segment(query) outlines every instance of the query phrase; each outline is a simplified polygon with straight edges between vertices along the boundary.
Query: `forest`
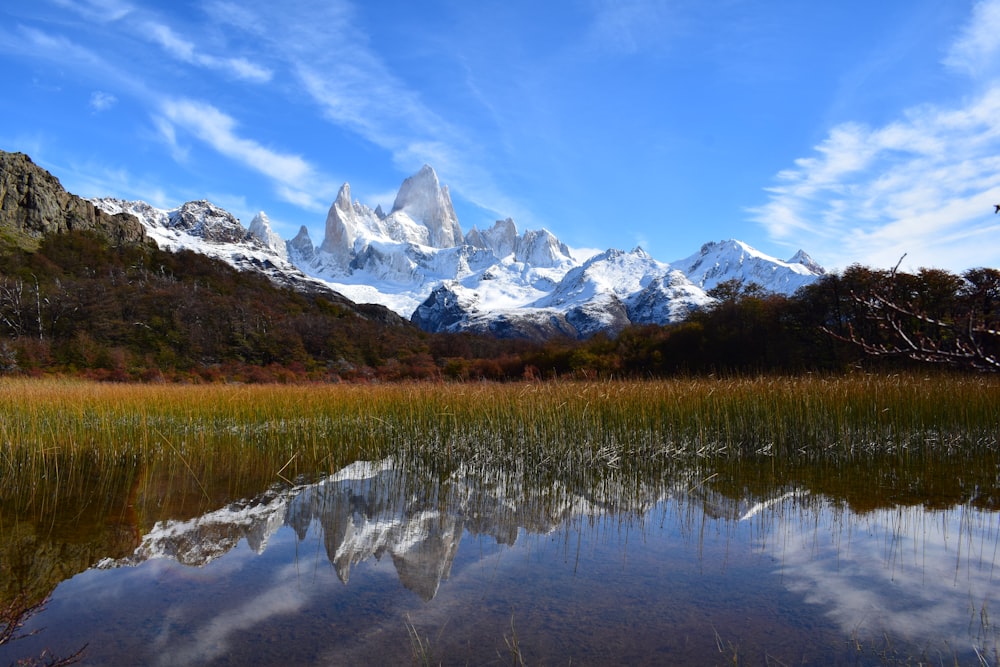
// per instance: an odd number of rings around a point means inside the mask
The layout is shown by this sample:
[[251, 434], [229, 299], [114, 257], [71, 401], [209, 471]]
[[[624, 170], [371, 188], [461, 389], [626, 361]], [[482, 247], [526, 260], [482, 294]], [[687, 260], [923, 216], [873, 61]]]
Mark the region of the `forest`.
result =
[[663, 377], [676, 375], [838, 372], [859, 368], [902, 369], [932, 365], [974, 371], [996, 371], [1000, 366], [1000, 269], [977, 268], [958, 274], [927, 268], [911, 274], [856, 265], [825, 276], [790, 297], [765, 292], [753, 284], [723, 283], [710, 292], [717, 303], [672, 326], [633, 326], [614, 338], [600, 335], [584, 341], [561, 339], [541, 343], [462, 334], [429, 334], [406, 322], [351, 308], [321, 295], [308, 295], [275, 286], [263, 275], [237, 271], [226, 264], [189, 251], [167, 252], [148, 245], [114, 244], [91, 231], [70, 231], [46, 235], [36, 250], [11, 246], [0, 252], [0, 373], [31, 376], [64, 375], [111, 381], [258, 382], [446, 380], [506, 380], [562, 378]]

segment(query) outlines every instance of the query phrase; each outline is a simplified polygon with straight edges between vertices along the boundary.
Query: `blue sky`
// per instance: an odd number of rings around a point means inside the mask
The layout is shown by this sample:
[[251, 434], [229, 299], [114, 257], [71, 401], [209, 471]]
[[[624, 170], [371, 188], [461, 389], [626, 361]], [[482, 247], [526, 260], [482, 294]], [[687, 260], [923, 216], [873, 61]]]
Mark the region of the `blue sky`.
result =
[[38, 0], [3, 3], [0, 21], [0, 149], [27, 153], [78, 195], [142, 199], [166, 209], [192, 199], [209, 199], [248, 221], [263, 209], [286, 239], [305, 224], [318, 245], [327, 209], [344, 181], [361, 202], [388, 208], [401, 181], [428, 162], [449, 187], [464, 231], [512, 216], [520, 229], [546, 227], [573, 248], [642, 247], [664, 262], [691, 255], [706, 241], [738, 238], [772, 255], [788, 257], [801, 247], [830, 269], [856, 262], [888, 268], [907, 252], [903, 267], [933, 266], [957, 271], [976, 266], [1000, 266], [1000, 156], [1000, 1], [918, 0], [718, 0], [438, 1], [246, 0]]

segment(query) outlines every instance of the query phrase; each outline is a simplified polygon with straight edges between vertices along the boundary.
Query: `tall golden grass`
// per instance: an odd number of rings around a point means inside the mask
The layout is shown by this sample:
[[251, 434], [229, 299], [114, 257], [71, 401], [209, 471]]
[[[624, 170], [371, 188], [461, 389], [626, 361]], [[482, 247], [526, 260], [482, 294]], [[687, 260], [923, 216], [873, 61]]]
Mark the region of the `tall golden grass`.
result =
[[1000, 425], [1000, 378], [980, 376], [859, 375], [844, 377], [765, 377], [726, 380], [696, 379], [632, 382], [574, 382], [510, 384], [278, 385], [273, 386], [100, 384], [79, 381], [10, 379], [0, 382], [0, 477], [52, 471], [61, 463], [85, 458], [97, 467], [167, 457], [186, 465], [267, 466], [283, 476], [327, 470], [359, 458], [378, 458], [391, 454], [473, 462], [552, 466], [620, 466], [656, 458], [754, 456], [834, 457], [893, 452], [903, 455], [996, 447]]

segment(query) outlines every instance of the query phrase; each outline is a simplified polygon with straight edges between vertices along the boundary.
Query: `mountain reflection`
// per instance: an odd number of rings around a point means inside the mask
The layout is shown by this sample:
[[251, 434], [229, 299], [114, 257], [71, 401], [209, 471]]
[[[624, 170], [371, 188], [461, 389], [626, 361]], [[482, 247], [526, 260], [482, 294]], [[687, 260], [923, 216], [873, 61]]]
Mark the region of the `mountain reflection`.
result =
[[[573, 490], [561, 482], [525, 485], [521, 477], [494, 471], [474, 472], [461, 468], [446, 476], [422, 475], [390, 458], [379, 462], [358, 461], [317, 483], [288, 487], [275, 486], [254, 498], [235, 501], [220, 509], [186, 520], [157, 521], [132, 554], [119, 559], [106, 558], [96, 565], [103, 569], [137, 565], [152, 558], [168, 558], [190, 566], [204, 566], [237, 546], [243, 540], [257, 553], [263, 552], [272, 536], [286, 525], [303, 541], [316, 530], [340, 581], [348, 583], [352, 568], [364, 561], [390, 556], [402, 584], [425, 600], [432, 600], [448, 574], [464, 533], [491, 536], [498, 544], [513, 545], [521, 530], [545, 535], [575, 516], [601, 516], [613, 512], [642, 514], [672, 492], [659, 484], [634, 484], [628, 490], [608, 480], [592, 489]], [[688, 485], [686, 476], [676, 482], [680, 488]]]
[[[851, 553], [841, 552], [842, 538], [821, 550], [819, 525], [851, 531], [851, 525], [882, 525], [882, 517], [898, 515], [903, 509], [868, 509], [860, 515], [845, 507], [828, 478], [815, 472], [809, 488], [795, 484], [792, 479], [760, 485], [752, 466], [743, 465], [735, 471], [706, 472], [686, 467], [646, 477], [606, 475], [599, 479], [573, 481], [536, 479], [526, 472], [458, 466], [449, 471], [427, 470], [391, 458], [376, 462], [358, 461], [315, 483], [290, 487], [275, 485], [255, 497], [234, 501], [219, 509], [185, 520], [168, 519], [156, 522], [129, 556], [100, 560], [99, 569], [135, 565], [154, 558], [169, 558], [189, 566], [202, 567], [245, 541], [251, 550], [261, 554], [274, 534], [287, 525], [302, 542], [311, 535], [319, 540], [340, 581], [347, 585], [353, 568], [365, 561], [391, 559], [401, 584], [427, 602], [435, 597], [450, 572], [463, 535], [488, 536], [501, 545], [514, 545], [522, 533], [545, 535], [580, 518], [613, 517], [619, 522], [641, 521], [654, 507], [669, 500], [692, 526], [710, 520], [726, 525], [748, 523], [748, 532], [768, 553], [797, 541], [810, 546], [773, 554], [784, 563], [783, 575], [792, 589], [813, 591], [811, 597], [847, 610], [844, 623], [869, 613], [847, 599], [853, 581], [869, 581], [879, 573], [872, 569], [850, 581], [825, 577], [824, 553], [831, 551], [844, 569], [861, 547], [856, 540]], [[919, 547], [923, 555], [935, 553], [945, 560], [949, 552], [932, 539]], [[913, 540], [905, 526], [897, 526], [897, 534], [889, 534], [884, 540]], [[934, 511], [912, 506], [908, 513], [918, 517]], [[894, 563], [895, 585], [901, 584], [904, 572]], [[901, 631], [905, 624], [883, 617], [885, 624]], [[979, 586], [991, 583], [990, 574], [974, 578]], [[816, 533], [803, 532], [802, 518]], [[852, 491], [846, 498], [856, 504], [858, 495]], [[840, 581], [829, 594], [829, 581]], [[873, 605], [888, 610], [892, 604]], [[945, 525], [953, 519], [935, 519]]]

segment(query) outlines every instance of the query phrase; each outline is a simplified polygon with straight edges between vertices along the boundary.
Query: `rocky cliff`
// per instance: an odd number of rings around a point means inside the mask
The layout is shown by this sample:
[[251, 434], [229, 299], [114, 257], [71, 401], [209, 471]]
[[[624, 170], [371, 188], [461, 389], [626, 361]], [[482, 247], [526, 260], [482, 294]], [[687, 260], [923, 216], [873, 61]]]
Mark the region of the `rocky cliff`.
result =
[[25, 154], [0, 152], [0, 232], [5, 242], [30, 249], [36, 246], [45, 234], [77, 230], [89, 230], [104, 236], [114, 245], [150, 243], [143, 226], [136, 217], [126, 214], [108, 214], [87, 201], [66, 192], [57, 178], [35, 164]]

